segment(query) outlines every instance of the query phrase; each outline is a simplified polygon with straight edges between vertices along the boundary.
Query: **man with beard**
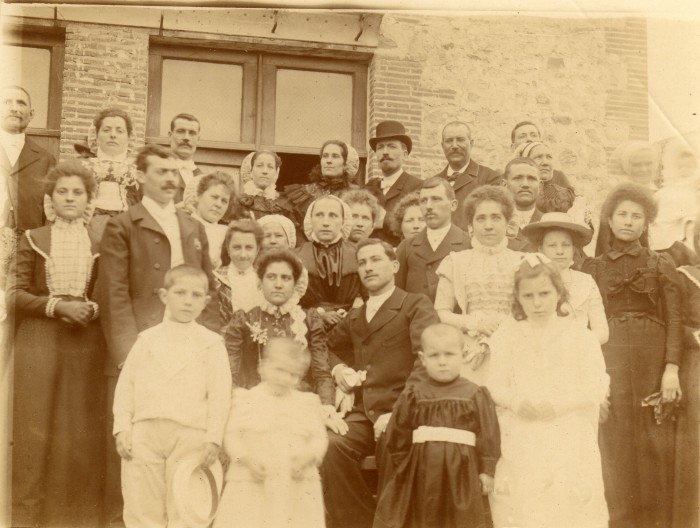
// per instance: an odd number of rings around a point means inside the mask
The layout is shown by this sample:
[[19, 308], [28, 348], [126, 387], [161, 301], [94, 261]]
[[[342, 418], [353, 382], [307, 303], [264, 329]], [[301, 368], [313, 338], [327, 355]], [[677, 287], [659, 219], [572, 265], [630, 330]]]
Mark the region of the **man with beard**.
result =
[[474, 142], [470, 128], [466, 123], [459, 121], [452, 121], [443, 128], [441, 145], [448, 164], [444, 169], [435, 175], [450, 182], [456, 195], [457, 207], [452, 214], [452, 223], [466, 231], [468, 227], [462, 211], [462, 205], [467, 196], [477, 187], [487, 184], [498, 185], [501, 181], [501, 176], [495, 171], [474, 161], [471, 157], [471, 152]]
[[389, 224], [389, 218], [394, 208], [402, 196], [409, 193], [420, 189], [422, 181], [403, 170], [402, 165], [404, 160], [410, 153], [412, 149], [412, 140], [405, 132], [404, 126], [399, 121], [384, 121], [377, 124], [375, 136], [369, 140], [371, 148], [375, 151], [378, 165], [382, 173], [380, 177], [371, 179], [367, 184], [367, 188], [378, 198], [380, 205], [384, 208], [383, 217], [380, 221], [382, 226], [381, 232], [376, 234], [396, 248], [400, 240], [391, 230]]
[[25, 132], [34, 115], [29, 93], [21, 86], [4, 86], [1, 91], [0, 124], [0, 225], [14, 228], [19, 234], [28, 229], [41, 227], [45, 220], [43, 207], [44, 189], [42, 180], [56, 160], [45, 150], [31, 140], [25, 137]]
[[[109, 353], [105, 371], [107, 378], [107, 429], [111, 438], [114, 394], [119, 372], [139, 333], [163, 321], [164, 307], [158, 294], [168, 269], [183, 264], [203, 270], [209, 278], [210, 288], [214, 293], [215, 285], [204, 226], [189, 215], [175, 207], [173, 200], [177, 190], [178, 162], [172, 152], [158, 145], [146, 145], [139, 150], [136, 160], [137, 176], [143, 192], [143, 200], [108, 221], [100, 246], [100, 275], [98, 279], [100, 318]], [[120, 497], [120, 459], [112, 442], [107, 454], [106, 510], [111, 513], [119, 509], [115, 503]], [[211, 292], [211, 300], [197, 321], [217, 333], [220, 329], [217, 296]]]
[[195, 165], [193, 157], [196, 151], [200, 135], [200, 121], [193, 115], [184, 113], [180, 113], [171, 120], [169, 135], [171, 150], [179, 162], [179, 176], [177, 184], [178, 188], [176, 193], [174, 202], [178, 203], [182, 200], [185, 187], [190, 184], [195, 177], [202, 174], [202, 171]]
[[533, 252], [538, 250], [520, 231], [524, 226], [540, 220], [542, 213], [535, 205], [539, 194], [540, 182], [539, 169], [537, 165], [532, 159], [519, 157], [512, 160], [506, 165], [504, 174], [506, 187], [513, 193], [515, 204], [515, 211], [506, 231], [509, 239], [508, 247], [518, 251]]

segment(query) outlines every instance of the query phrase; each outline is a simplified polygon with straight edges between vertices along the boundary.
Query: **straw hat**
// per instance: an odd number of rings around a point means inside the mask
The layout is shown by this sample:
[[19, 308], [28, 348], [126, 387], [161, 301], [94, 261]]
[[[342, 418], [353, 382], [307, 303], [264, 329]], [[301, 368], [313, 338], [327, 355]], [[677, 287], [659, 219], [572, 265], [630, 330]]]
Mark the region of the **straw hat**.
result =
[[199, 464], [199, 454], [185, 458], [181, 461], [176, 469], [172, 483], [172, 489], [176, 507], [178, 512], [186, 525], [192, 528], [207, 528], [211, 523], [217, 511], [223, 486], [223, 469], [218, 459], [208, 468], [202, 468]]
[[530, 238], [540, 238], [544, 236], [545, 231], [554, 228], [564, 230], [571, 233], [576, 245], [580, 247], [586, 246], [591, 240], [594, 232], [586, 226], [578, 223], [569, 215], [563, 212], [550, 212], [543, 214], [539, 221], [531, 223], [523, 227], [522, 231], [524, 235]]

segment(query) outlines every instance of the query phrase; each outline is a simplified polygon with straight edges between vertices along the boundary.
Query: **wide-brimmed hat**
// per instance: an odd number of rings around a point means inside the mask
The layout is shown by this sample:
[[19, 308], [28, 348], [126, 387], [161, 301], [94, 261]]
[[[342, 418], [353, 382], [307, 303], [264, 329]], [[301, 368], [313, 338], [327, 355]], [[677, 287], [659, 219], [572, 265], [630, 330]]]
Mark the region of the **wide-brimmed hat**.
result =
[[401, 141], [406, 145], [408, 153], [410, 153], [412, 149], [412, 139], [407, 135], [403, 124], [397, 121], [389, 120], [380, 122], [376, 127], [375, 136], [369, 139], [369, 143], [373, 151], [376, 150], [376, 145], [380, 140], [395, 139]]
[[186, 525], [193, 528], [207, 528], [211, 523], [217, 511], [223, 486], [223, 469], [218, 459], [209, 468], [204, 468], [199, 465], [199, 454], [184, 458], [176, 468], [172, 483], [174, 501], [178, 512]]
[[522, 228], [523, 234], [528, 237], [541, 238], [546, 230], [554, 228], [564, 230], [570, 232], [575, 239], [575, 244], [581, 247], [585, 246], [590, 243], [593, 235], [593, 231], [585, 225], [578, 223], [569, 215], [563, 212], [551, 212], [544, 213], [538, 222], [534, 222], [527, 225]]

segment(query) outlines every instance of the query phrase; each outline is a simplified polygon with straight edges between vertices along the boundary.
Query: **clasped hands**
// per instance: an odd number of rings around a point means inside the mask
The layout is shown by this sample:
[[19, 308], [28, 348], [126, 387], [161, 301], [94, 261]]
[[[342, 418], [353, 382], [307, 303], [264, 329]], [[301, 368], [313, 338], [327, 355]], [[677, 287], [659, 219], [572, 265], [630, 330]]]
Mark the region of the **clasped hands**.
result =
[[68, 323], [78, 325], [85, 327], [92, 319], [94, 312], [94, 308], [90, 303], [83, 301], [60, 300], [56, 305], [54, 309], [55, 316]]
[[517, 415], [528, 420], [550, 421], [556, 417], [556, 412], [553, 405], [549, 402], [545, 401], [534, 401], [534, 402], [524, 398], [520, 398], [513, 402], [513, 409]]

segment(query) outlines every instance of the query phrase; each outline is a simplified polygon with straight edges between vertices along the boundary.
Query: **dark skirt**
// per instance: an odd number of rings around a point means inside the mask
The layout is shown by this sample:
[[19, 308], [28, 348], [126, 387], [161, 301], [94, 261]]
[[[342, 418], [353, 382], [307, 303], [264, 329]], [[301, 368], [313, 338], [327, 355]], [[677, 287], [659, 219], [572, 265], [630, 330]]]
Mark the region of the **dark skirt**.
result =
[[84, 328], [69, 325], [57, 319], [27, 318], [20, 324], [15, 340], [15, 360], [13, 434], [13, 526], [52, 526], [93, 527], [100, 525], [104, 444], [103, 379], [102, 371], [105, 348], [98, 320]]
[[662, 324], [648, 317], [634, 315], [609, 319], [610, 339], [602, 348], [610, 381], [611, 399], [610, 413], [606, 422], [600, 426], [599, 437], [606, 499], [610, 514], [610, 528], [666, 528], [671, 526], [673, 505], [675, 422], [669, 418], [660, 425], [655, 422], [653, 408], [641, 406], [642, 399], [659, 390], [665, 366], [665, 330]]

